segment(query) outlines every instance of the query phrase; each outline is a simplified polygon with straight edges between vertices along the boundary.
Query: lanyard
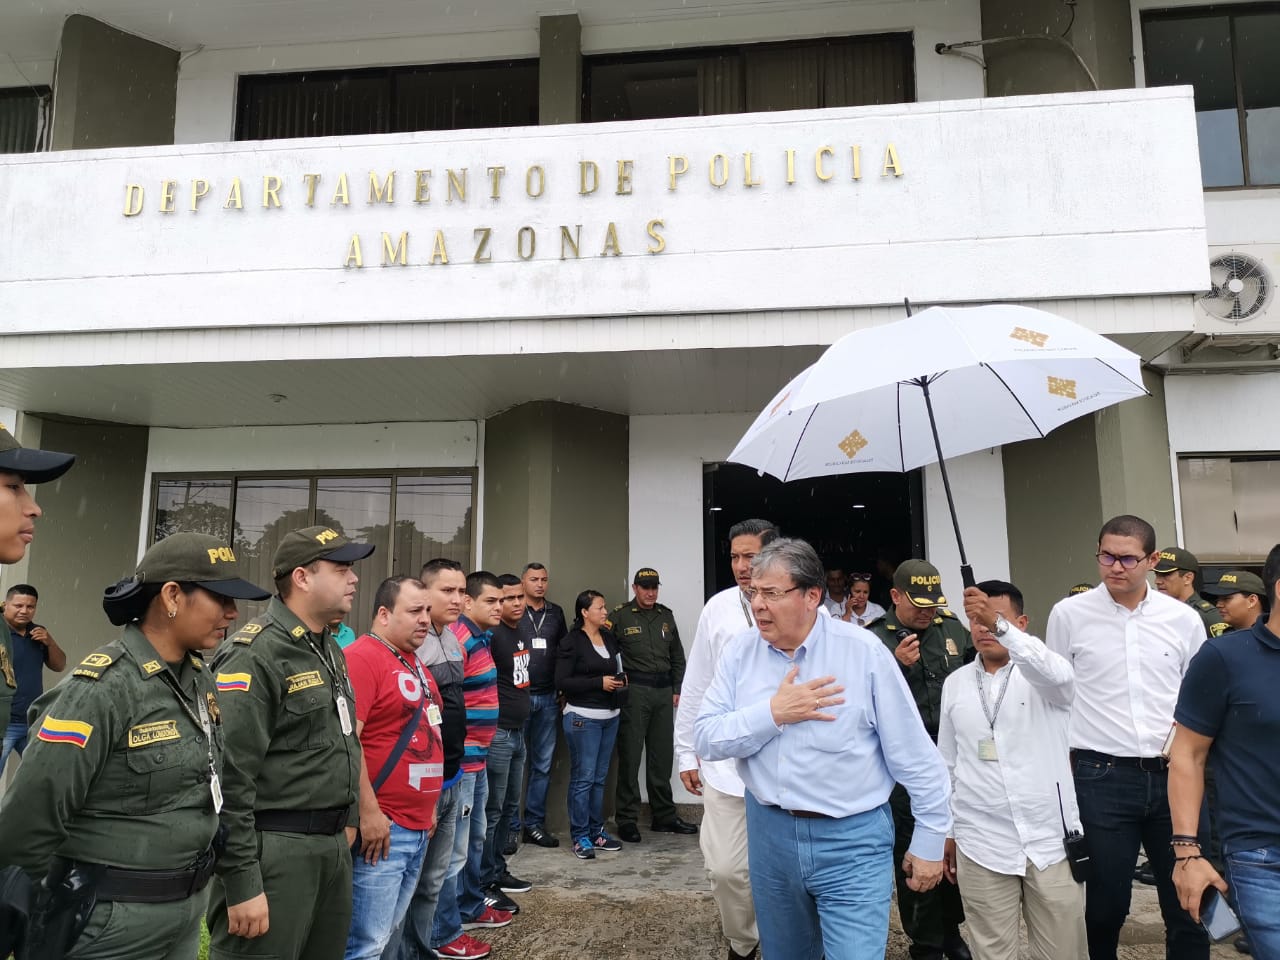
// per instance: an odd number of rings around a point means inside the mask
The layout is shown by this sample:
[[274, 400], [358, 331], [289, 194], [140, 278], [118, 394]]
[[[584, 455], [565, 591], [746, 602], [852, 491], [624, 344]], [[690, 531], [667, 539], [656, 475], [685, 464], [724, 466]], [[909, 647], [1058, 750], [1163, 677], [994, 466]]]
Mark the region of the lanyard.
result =
[[304, 634], [305, 639], [308, 646], [320, 661], [330, 676], [333, 688], [337, 696], [341, 696], [340, 687], [348, 693], [352, 693], [348, 682], [344, 677], [340, 677], [336, 663], [329, 656], [327, 652], [316, 646], [309, 632]]
[[412, 667], [397, 648], [383, 638], [371, 632], [370, 636], [377, 640], [393, 654], [406, 670], [410, 671], [418, 680], [426, 700], [432, 702], [429, 686], [417, 667], [417, 660]]
[[176, 679], [168, 669], [160, 675], [162, 680], [175, 696], [181, 708], [186, 714], [205, 734], [208, 761], [211, 773], [216, 771], [213, 747], [213, 737], [207, 708], [204, 702], [197, 693], [196, 700], [199, 713], [192, 709], [184, 692]]
[[1015, 667], [1015, 665], [1010, 665], [1009, 669], [998, 692], [994, 709], [989, 704], [983, 688], [983, 675], [986, 671], [980, 657], [976, 663], [975, 676], [981, 705], [993, 735], [997, 716], [999, 712]]
[[754, 622], [751, 615], [750, 608], [745, 596], [740, 589], [739, 593], [739, 597], [742, 608], [748, 627], [754, 627]]
[[533, 626], [535, 631], [535, 638], [542, 639], [541, 631], [548, 613], [548, 608], [544, 605], [541, 618], [537, 620], [534, 620], [532, 608], [526, 606], [526, 611]]

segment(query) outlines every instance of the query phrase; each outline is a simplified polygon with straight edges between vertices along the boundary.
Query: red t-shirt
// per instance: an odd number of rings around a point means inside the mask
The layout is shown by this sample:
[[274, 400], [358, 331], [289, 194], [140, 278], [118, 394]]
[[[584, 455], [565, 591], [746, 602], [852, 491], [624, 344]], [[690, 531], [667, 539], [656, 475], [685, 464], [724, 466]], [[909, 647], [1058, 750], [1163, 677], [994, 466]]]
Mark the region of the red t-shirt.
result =
[[441, 695], [430, 673], [417, 667], [416, 656], [401, 653], [404, 662], [380, 640], [366, 633], [344, 650], [355, 698], [357, 720], [364, 725], [360, 738], [370, 781], [375, 780], [422, 699], [425, 680], [428, 699], [412, 739], [376, 796], [383, 813], [404, 829], [427, 830], [432, 825], [443, 778], [443, 746], [439, 728]]

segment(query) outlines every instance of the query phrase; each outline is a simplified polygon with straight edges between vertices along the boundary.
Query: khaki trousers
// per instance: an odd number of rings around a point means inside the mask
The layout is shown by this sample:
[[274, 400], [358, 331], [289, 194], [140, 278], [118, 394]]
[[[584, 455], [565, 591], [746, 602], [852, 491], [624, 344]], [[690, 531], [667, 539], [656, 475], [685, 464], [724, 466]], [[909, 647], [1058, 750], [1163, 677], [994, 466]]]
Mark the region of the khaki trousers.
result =
[[703, 816], [699, 835], [701, 848], [714, 899], [720, 914], [723, 932], [735, 954], [746, 956], [756, 949], [759, 939], [749, 877], [745, 799], [719, 792], [703, 780]]
[[965, 909], [970, 948], [976, 960], [1019, 960], [1019, 918], [1024, 919], [1027, 927], [1031, 959], [1036, 960], [1088, 960], [1084, 916], [1084, 887], [1072, 878], [1069, 864], [1064, 860], [1041, 871], [1028, 861], [1025, 877], [996, 873], [978, 864], [957, 849], [957, 879]]

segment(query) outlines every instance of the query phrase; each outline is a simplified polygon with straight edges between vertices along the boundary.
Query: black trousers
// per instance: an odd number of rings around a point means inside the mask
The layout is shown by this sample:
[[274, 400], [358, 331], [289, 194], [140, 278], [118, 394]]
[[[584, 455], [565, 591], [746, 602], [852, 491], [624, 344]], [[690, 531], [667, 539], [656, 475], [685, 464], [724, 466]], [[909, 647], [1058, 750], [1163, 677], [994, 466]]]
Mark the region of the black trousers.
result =
[[907, 791], [900, 785], [896, 785], [890, 798], [895, 828], [894, 866], [898, 905], [903, 931], [911, 941], [910, 956], [914, 958], [940, 957], [945, 938], [958, 934], [958, 925], [964, 921], [964, 911], [958, 887], [944, 879], [932, 890], [922, 893], [911, 890], [907, 885], [901, 865], [910, 844], [915, 824]]

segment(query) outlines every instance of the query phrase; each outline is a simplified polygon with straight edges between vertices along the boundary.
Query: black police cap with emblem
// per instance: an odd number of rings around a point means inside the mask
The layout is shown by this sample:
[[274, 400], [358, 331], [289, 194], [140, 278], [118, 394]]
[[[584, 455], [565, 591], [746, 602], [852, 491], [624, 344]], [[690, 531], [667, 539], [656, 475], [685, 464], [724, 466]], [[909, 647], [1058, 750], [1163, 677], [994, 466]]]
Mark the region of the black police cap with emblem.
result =
[[643, 567], [636, 571], [633, 580], [633, 585], [649, 588], [654, 588], [660, 585], [659, 575], [655, 568], [647, 567]]
[[1200, 570], [1200, 565], [1197, 557], [1189, 551], [1176, 547], [1172, 547], [1159, 550], [1153, 573], [1164, 574], [1181, 571], [1199, 574]]
[[0, 423], [0, 472], [16, 474], [26, 483], [37, 484], [56, 480], [68, 471], [76, 460], [73, 454], [22, 447], [5, 426]]
[[272, 566], [272, 578], [278, 579], [291, 573], [295, 568], [307, 566], [317, 560], [326, 560], [336, 563], [350, 564], [368, 557], [376, 550], [374, 545], [352, 541], [341, 533], [325, 526], [313, 526], [291, 532], [283, 537], [273, 557]]
[[1268, 592], [1264, 583], [1260, 577], [1252, 572], [1240, 570], [1232, 570], [1222, 574], [1216, 584], [1207, 584], [1202, 590], [1202, 595], [1213, 597], [1229, 596], [1238, 593], [1247, 595], [1254, 594], [1266, 600], [1268, 596]]

